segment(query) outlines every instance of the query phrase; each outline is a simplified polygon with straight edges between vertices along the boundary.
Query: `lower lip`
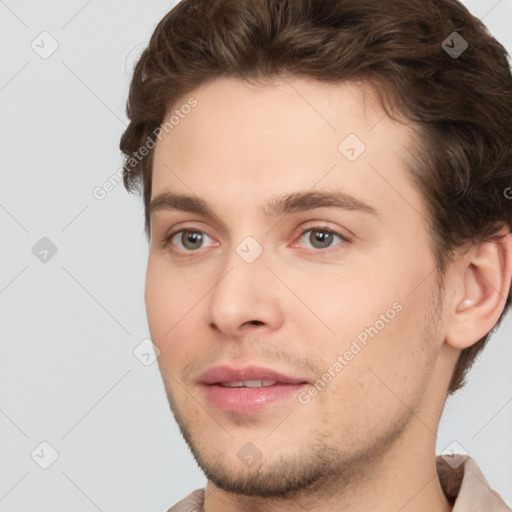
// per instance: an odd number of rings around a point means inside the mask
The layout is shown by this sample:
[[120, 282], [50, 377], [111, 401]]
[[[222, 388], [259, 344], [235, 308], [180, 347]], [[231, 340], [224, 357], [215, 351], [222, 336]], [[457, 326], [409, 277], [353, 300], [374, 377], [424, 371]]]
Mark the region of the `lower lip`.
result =
[[216, 384], [204, 386], [205, 392], [209, 401], [223, 411], [245, 414], [255, 413], [262, 410], [270, 403], [289, 398], [295, 395], [309, 385], [305, 384], [278, 384], [271, 386], [254, 388], [242, 387], [234, 388], [221, 386]]

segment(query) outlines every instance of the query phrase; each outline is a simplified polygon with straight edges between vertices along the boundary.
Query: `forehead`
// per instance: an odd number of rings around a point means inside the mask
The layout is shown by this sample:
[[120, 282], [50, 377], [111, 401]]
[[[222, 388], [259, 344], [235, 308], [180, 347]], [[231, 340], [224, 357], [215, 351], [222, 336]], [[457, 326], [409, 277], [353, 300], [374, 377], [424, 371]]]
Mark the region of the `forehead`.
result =
[[[172, 138], [176, 142], [174, 150], [180, 152], [195, 149], [198, 157], [220, 155], [225, 159], [238, 157], [243, 158], [263, 159], [272, 152], [278, 152], [289, 157], [295, 154], [323, 156], [328, 149], [337, 157], [339, 144], [347, 134], [354, 133], [362, 140], [366, 139], [373, 126], [382, 121], [384, 113], [369, 88], [354, 84], [328, 84], [304, 77], [261, 84], [249, 84], [233, 78], [220, 78], [178, 99], [166, 112], [164, 120], [174, 117], [174, 122], [180, 122], [164, 135], [172, 145]], [[184, 108], [192, 96], [198, 104], [192, 109]], [[191, 111], [177, 119], [175, 114], [179, 114], [182, 109]], [[324, 144], [318, 145], [319, 138], [324, 139]]]
[[[166, 191], [198, 195], [212, 203], [221, 198], [225, 204], [238, 204], [246, 208], [258, 198], [267, 200], [270, 196], [315, 188], [341, 188], [349, 192], [357, 191], [362, 200], [409, 209], [415, 204], [421, 209], [421, 200], [409, 181], [406, 160], [410, 158], [410, 150], [416, 134], [410, 124], [397, 122], [388, 117], [368, 87], [352, 83], [328, 84], [304, 77], [260, 85], [249, 85], [235, 78], [220, 78], [182, 97], [167, 111], [164, 120], [175, 114], [180, 121], [157, 142], [154, 157], [152, 197]], [[195, 102], [194, 108], [182, 108], [192, 97]]]

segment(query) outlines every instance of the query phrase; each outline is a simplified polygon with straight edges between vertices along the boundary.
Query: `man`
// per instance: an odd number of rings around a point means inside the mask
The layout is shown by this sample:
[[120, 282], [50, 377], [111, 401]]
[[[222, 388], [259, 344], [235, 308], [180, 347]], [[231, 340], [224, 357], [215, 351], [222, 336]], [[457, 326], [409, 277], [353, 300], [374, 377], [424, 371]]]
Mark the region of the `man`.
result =
[[169, 510], [173, 511], [431, 511], [510, 510], [488, 484], [472, 457], [435, 457], [436, 432], [447, 396], [462, 387], [467, 370], [510, 304], [512, 269], [512, 203], [507, 195], [512, 182], [512, 79], [505, 50], [459, 2], [447, 0], [184, 0], [162, 19], [135, 68], [128, 105], [130, 123], [120, 142], [126, 158], [124, 180], [129, 191], [142, 184], [150, 246], [145, 297], [151, 338], [161, 352], [158, 361], [170, 406], [183, 436], [209, 482]]

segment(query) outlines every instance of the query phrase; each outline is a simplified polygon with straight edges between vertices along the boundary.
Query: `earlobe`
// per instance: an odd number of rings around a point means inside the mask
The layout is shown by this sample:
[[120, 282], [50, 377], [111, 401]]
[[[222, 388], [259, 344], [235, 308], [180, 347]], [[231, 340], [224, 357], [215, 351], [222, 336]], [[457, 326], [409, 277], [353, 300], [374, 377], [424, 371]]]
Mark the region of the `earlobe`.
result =
[[462, 256], [455, 279], [459, 281], [457, 288], [462, 291], [454, 297], [453, 310], [450, 315], [447, 325], [446, 343], [456, 348], [461, 349], [469, 347], [488, 334], [497, 322], [503, 310], [510, 289], [512, 277], [512, 236], [508, 229], [503, 228], [501, 238], [496, 241], [489, 241], [473, 246]]

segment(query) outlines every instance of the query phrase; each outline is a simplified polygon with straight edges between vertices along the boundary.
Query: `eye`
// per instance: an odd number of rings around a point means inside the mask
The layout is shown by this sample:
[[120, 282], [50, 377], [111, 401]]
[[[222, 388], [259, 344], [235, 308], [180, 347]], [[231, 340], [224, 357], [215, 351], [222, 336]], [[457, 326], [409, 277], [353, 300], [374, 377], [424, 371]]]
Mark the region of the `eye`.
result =
[[[337, 237], [341, 243], [348, 242], [348, 240], [340, 234], [336, 232], [321, 226], [317, 226], [303, 230], [300, 237], [300, 240], [306, 239], [311, 245], [313, 249], [327, 249], [333, 246], [333, 242]], [[309, 233], [309, 236], [305, 236]]]
[[174, 240], [179, 249], [186, 252], [192, 252], [202, 248], [202, 245], [206, 239], [210, 239], [210, 237], [203, 232], [198, 230], [182, 229], [168, 234], [164, 241], [164, 247], [169, 244], [173, 245]]
[[[171, 250], [175, 252], [195, 252], [205, 247], [205, 243], [208, 239], [213, 240], [207, 234], [202, 231], [194, 229], [180, 229], [167, 235], [163, 241], [163, 247], [165, 248], [169, 245], [173, 246]], [[302, 245], [306, 244], [306, 247], [310, 249], [323, 250], [331, 248], [333, 246], [348, 243], [347, 239], [339, 233], [322, 226], [316, 226], [302, 230], [300, 237]], [[216, 242], [209, 245], [218, 245]], [[339, 239], [336, 245], [336, 239]]]

